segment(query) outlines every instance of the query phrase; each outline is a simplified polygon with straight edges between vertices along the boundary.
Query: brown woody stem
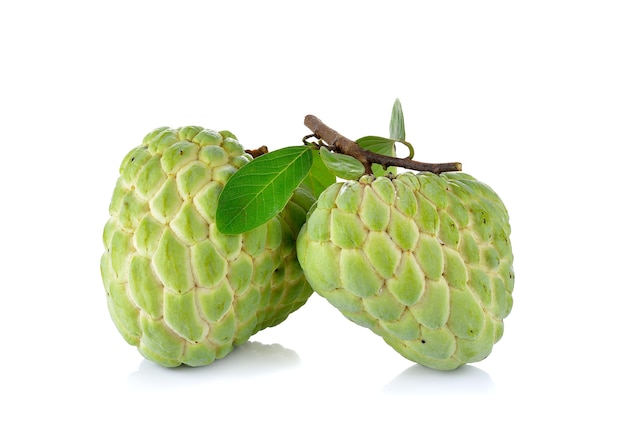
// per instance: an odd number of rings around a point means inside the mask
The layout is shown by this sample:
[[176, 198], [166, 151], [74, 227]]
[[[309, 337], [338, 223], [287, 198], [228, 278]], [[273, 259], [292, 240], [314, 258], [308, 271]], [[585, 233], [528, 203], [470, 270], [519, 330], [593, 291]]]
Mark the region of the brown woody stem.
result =
[[336, 152], [354, 157], [364, 165], [366, 174], [373, 174], [372, 169], [372, 164], [379, 164], [386, 168], [391, 166], [396, 167], [402, 167], [410, 170], [431, 172], [437, 174], [444, 172], [455, 171], [460, 171], [462, 167], [461, 163], [454, 162], [433, 164], [416, 161], [405, 158], [398, 158], [375, 153], [362, 148], [355, 142], [338, 133], [338, 132], [324, 124], [321, 120], [312, 115], [307, 115], [304, 120], [305, 126], [310, 129], [317, 138], [323, 140]]
[[269, 152], [267, 146], [262, 146], [256, 149], [246, 150], [244, 151], [249, 154], [254, 158], [256, 158], [260, 156]]

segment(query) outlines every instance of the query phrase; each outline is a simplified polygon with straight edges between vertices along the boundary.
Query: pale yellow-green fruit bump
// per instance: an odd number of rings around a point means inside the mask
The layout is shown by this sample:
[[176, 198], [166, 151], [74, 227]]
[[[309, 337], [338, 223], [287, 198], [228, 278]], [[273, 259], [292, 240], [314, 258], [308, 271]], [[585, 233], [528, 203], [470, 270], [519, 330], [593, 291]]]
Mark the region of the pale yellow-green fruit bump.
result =
[[311, 287], [353, 321], [372, 330], [407, 359], [438, 369], [447, 370], [486, 358], [503, 333], [503, 319], [511, 312], [514, 277], [508, 213], [499, 197], [486, 185], [464, 173], [446, 173], [439, 175], [428, 173], [403, 173], [394, 178], [365, 176], [358, 181], [339, 182], [326, 189], [310, 212], [298, 238], [298, 256]]
[[280, 323], [291, 313], [303, 305], [312, 292], [296, 257], [296, 237], [315, 198], [303, 189], [298, 189], [284, 211], [264, 225], [241, 235], [223, 235], [216, 229], [215, 220], [217, 201], [225, 183], [234, 172], [252, 159], [231, 133], [214, 131], [196, 126], [177, 128], [159, 128], [148, 134], [141, 145], [131, 150], [123, 160], [109, 209], [111, 216], [103, 230], [104, 253], [101, 260], [101, 271], [111, 317], [122, 336], [130, 344], [136, 346], [143, 356], [164, 366], [205, 365], [224, 356], [259, 330]]

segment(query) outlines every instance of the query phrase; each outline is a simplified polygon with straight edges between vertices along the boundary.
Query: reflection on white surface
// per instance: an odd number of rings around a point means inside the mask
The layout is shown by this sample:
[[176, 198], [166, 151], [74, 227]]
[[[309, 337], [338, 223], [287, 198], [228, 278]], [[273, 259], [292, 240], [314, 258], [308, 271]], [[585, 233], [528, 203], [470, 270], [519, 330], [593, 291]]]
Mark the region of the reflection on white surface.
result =
[[168, 388], [189, 386], [199, 383], [209, 383], [216, 380], [223, 382], [225, 378], [239, 379], [275, 373], [299, 365], [300, 359], [297, 353], [278, 344], [266, 344], [248, 341], [242, 345], [238, 346], [227, 356], [204, 367], [194, 367], [182, 366], [174, 368], [166, 368], [147, 360], [142, 360], [137, 371], [132, 373], [128, 377], [128, 383], [131, 388]]
[[480, 369], [470, 365], [466, 365], [452, 371], [439, 371], [416, 364], [403, 371], [383, 388], [383, 392], [394, 395], [417, 394], [481, 394], [495, 391], [495, 385], [488, 373]]

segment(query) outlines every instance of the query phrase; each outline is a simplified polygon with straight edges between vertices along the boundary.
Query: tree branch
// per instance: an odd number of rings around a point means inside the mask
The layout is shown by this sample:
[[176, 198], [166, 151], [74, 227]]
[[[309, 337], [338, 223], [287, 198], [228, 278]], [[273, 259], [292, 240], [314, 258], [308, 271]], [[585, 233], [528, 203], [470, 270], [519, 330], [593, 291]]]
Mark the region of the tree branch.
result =
[[433, 164], [416, 161], [405, 158], [398, 158], [375, 153], [362, 148], [355, 142], [338, 133], [338, 132], [324, 124], [320, 119], [312, 115], [306, 115], [304, 121], [305, 126], [311, 130], [316, 137], [323, 140], [337, 152], [354, 157], [364, 165], [366, 174], [373, 174], [372, 169], [372, 164], [379, 164], [386, 168], [391, 166], [404, 168], [417, 171], [425, 171], [439, 174], [443, 172], [456, 171], [460, 171], [462, 167], [461, 163], [454, 162]]

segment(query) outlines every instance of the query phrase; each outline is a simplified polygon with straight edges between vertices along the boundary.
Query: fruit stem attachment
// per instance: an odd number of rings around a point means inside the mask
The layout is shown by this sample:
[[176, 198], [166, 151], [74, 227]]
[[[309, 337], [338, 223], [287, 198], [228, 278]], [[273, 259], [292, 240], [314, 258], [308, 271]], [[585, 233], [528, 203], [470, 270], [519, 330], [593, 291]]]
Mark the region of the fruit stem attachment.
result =
[[412, 160], [408, 158], [401, 158], [388, 156], [372, 152], [361, 147], [355, 142], [347, 138], [325, 124], [318, 118], [312, 115], [306, 115], [304, 121], [305, 126], [310, 129], [315, 137], [324, 141], [330, 146], [333, 151], [343, 154], [352, 156], [362, 163], [365, 168], [365, 174], [373, 174], [372, 167], [372, 163], [380, 164], [383, 168], [392, 167], [402, 167], [410, 170], [431, 172], [437, 174], [444, 172], [455, 171], [460, 171], [462, 167], [461, 163], [456, 162], [432, 164]]
[[243, 152], [245, 152], [249, 154], [254, 158], [256, 158], [260, 156], [269, 152], [268, 147], [264, 145], [256, 149], [248, 149]]

